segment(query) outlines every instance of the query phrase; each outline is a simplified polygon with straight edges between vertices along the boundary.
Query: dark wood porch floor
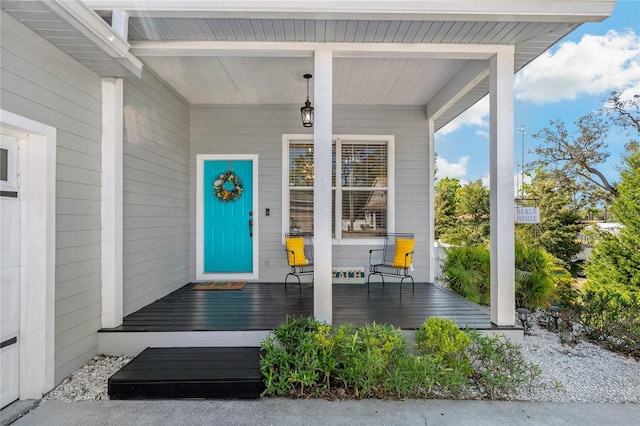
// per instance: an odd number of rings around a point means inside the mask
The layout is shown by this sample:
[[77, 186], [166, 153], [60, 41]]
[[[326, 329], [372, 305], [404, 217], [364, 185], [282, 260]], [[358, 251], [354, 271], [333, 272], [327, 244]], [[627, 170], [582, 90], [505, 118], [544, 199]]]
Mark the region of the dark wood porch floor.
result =
[[[303, 287], [301, 295], [297, 285], [289, 284], [285, 290], [283, 283], [249, 283], [242, 291], [193, 291], [194, 283], [190, 283], [168, 295], [125, 317], [122, 326], [112, 329], [101, 330], [105, 332], [219, 331], [271, 330], [286, 320], [286, 315], [303, 316], [313, 316], [313, 287]], [[366, 285], [333, 285], [333, 324], [338, 325], [349, 322], [359, 325], [373, 322], [390, 324], [405, 330], [414, 330], [420, 327], [426, 318], [434, 316], [455, 319], [459, 326], [480, 329], [491, 329], [489, 311], [436, 285], [428, 283], [416, 283], [413, 293], [410, 284], [405, 283], [401, 297], [398, 283], [387, 283], [384, 289], [380, 283], [372, 283], [368, 294]]]

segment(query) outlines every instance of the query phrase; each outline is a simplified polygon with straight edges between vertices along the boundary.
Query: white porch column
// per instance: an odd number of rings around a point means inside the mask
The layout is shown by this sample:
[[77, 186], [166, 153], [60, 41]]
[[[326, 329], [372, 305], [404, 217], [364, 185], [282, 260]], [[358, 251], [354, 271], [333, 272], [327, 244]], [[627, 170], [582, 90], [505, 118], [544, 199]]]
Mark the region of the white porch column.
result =
[[123, 78], [103, 78], [102, 83], [102, 166], [101, 189], [102, 255], [101, 259], [102, 327], [111, 328], [121, 325], [123, 320], [123, 226], [122, 222], [123, 214]]
[[332, 215], [332, 103], [332, 51], [316, 51], [314, 57], [314, 111], [315, 115], [314, 124], [314, 314], [315, 318], [328, 323], [332, 323], [332, 244], [331, 225], [333, 220]]
[[434, 191], [435, 177], [433, 172], [435, 165], [434, 144], [435, 124], [434, 120], [428, 120], [428, 147], [427, 162], [430, 166], [427, 178], [427, 185], [429, 205], [429, 216], [427, 224], [427, 247], [429, 255], [429, 266], [428, 279], [430, 283], [435, 283], [436, 271], [437, 267], [436, 260], [435, 237], [435, 198]]
[[515, 299], [514, 230], [514, 128], [513, 91], [514, 51], [513, 47], [505, 47], [490, 60], [490, 224], [491, 272], [491, 322], [498, 326], [512, 326], [514, 322]]

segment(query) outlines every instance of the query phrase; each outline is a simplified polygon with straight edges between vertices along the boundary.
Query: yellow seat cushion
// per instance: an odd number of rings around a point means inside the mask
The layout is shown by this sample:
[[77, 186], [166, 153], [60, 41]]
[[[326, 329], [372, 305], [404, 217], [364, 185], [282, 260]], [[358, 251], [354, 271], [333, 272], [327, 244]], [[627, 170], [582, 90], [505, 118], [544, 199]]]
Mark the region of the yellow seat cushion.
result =
[[[394, 259], [392, 265], [394, 267], [408, 267], [411, 265], [413, 248], [415, 244], [415, 239], [396, 238], [396, 249]], [[405, 256], [406, 258], [406, 264], [405, 261]], [[407, 256], [405, 255], [410, 254]]]
[[289, 237], [285, 239], [286, 241], [286, 247], [288, 254], [288, 262], [290, 266], [301, 266], [308, 265], [309, 263], [305, 256], [304, 251], [304, 237]]

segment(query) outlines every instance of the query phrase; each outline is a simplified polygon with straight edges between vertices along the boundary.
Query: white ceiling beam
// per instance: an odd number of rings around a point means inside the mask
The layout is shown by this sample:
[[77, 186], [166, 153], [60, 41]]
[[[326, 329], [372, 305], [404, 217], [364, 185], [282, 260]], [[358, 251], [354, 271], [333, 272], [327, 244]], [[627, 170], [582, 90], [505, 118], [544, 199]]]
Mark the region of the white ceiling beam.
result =
[[459, 101], [465, 95], [490, 74], [489, 61], [470, 61], [455, 75], [446, 84], [428, 103], [426, 107], [427, 119], [435, 121], [445, 112]]
[[112, 16], [112, 22], [111, 26], [114, 31], [119, 35], [122, 40], [127, 41], [128, 39], [128, 22], [129, 16], [127, 12], [119, 10], [121, 11], [113, 11]]
[[461, 21], [564, 22], [602, 21], [612, 13], [616, 0], [529, 0], [525, 1], [503, 0], [418, 0], [336, 0], [314, 1], [280, 0], [145, 0], [81, 0], [89, 7], [95, 10], [126, 10], [134, 17], [164, 17], [187, 18], [228, 17], [265, 19], [269, 18], [292, 19], [359, 19]]
[[334, 58], [354, 57], [359, 58], [421, 58], [442, 59], [464, 59], [487, 60], [501, 49], [502, 45], [440, 44], [387, 43], [330, 43], [298, 42], [248, 42], [204, 41], [141, 41], [131, 43], [131, 52], [139, 57], [150, 56], [205, 56], [250, 57], [312, 57], [315, 51], [324, 50], [329, 50], [333, 52]]

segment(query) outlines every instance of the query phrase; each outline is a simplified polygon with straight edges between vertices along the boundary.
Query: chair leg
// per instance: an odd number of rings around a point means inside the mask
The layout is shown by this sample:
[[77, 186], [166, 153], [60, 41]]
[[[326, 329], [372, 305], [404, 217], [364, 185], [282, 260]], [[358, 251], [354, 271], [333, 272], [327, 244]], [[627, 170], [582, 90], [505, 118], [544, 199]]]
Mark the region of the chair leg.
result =
[[384, 288], [384, 279], [382, 274], [378, 272], [370, 272], [367, 277], [367, 291], [369, 295], [370, 289], [370, 277], [373, 275], [380, 275], [383, 285]]
[[285, 290], [287, 287], [288, 278], [291, 276], [296, 277], [300, 285], [300, 279], [295, 273], [291, 272], [287, 274], [285, 278]]

